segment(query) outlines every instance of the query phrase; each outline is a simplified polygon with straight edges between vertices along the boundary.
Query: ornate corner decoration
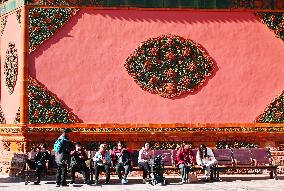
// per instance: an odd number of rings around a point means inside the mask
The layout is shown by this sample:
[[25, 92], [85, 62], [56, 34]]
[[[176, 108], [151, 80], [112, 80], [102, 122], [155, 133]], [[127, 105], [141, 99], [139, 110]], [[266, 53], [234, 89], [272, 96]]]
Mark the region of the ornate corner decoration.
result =
[[64, 106], [56, 96], [51, 93], [51, 92], [35, 79], [30, 76], [29, 78], [28, 87], [29, 110], [29, 123], [33, 124], [34, 123], [49, 123], [47, 124], [54, 123], [75, 123], [80, 122], [80, 121], [76, 115], [64, 108]]
[[179, 96], [189, 92], [192, 92], [199, 88], [212, 73], [214, 69], [214, 64], [213, 60], [201, 46], [189, 39], [174, 35], [163, 35], [156, 38], [151, 38], [146, 41], [141, 43], [139, 47], [137, 47], [133, 54], [128, 57], [124, 65], [129, 75], [133, 77], [135, 82], [144, 90], [154, 94], [157, 94], [166, 98], [171, 98]]
[[20, 123], [20, 107], [19, 107], [17, 112], [16, 113], [15, 119], [14, 120], [14, 124], [16, 124]]
[[0, 124], [6, 124], [6, 120], [3, 112], [1, 106], [0, 108]]
[[283, 91], [280, 96], [279, 96], [272, 101], [266, 108], [265, 111], [256, 118], [255, 122], [262, 123], [284, 123], [284, 91]]
[[1, 37], [3, 35], [6, 25], [7, 21], [7, 17], [9, 16], [5, 16], [1, 17]]
[[44, 42], [50, 38], [65, 24], [79, 11], [79, 9], [71, 8], [31, 8], [33, 9], [29, 9], [29, 35], [30, 33], [29, 42], [29, 53], [33, 52], [34, 50]]
[[21, 27], [21, 9], [20, 9], [16, 11], [16, 14], [17, 20]]
[[263, 24], [265, 24], [270, 30], [274, 32], [276, 36], [284, 41], [284, 12], [258, 12], [260, 13], [255, 13], [255, 14]]
[[13, 42], [9, 42], [7, 51], [6, 52], [6, 56], [4, 66], [4, 70], [5, 84], [8, 89], [8, 91], [11, 95], [13, 93], [15, 85], [16, 85], [18, 73], [18, 55], [17, 50], [15, 47], [15, 43]]

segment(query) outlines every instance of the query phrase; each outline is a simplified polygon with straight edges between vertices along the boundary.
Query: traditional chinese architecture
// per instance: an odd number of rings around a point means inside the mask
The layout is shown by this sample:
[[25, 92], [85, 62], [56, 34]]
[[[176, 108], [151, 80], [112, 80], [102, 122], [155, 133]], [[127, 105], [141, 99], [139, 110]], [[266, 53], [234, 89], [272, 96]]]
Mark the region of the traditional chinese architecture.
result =
[[138, 148], [145, 141], [171, 143], [183, 141], [193, 142], [194, 144], [205, 143], [213, 147], [220, 141], [230, 142], [235, 141], [253, 143], [262, 146], [276, 147], [284, 143], [284, 43], [284, 0], [203, 0], [185, 1], [157, 0], [153, 1], [137, 0], [28, 0], [9, 0], [1, 4], [1, 80], [0, 137], [3, 148], [8, 151], [19, 152], [27, 151], [34, 145], [45, 142], [52, 144], [64, 128], [72, 128], [71, 140], [85, 143], [122, 140], [128, 142], [134, 148]]

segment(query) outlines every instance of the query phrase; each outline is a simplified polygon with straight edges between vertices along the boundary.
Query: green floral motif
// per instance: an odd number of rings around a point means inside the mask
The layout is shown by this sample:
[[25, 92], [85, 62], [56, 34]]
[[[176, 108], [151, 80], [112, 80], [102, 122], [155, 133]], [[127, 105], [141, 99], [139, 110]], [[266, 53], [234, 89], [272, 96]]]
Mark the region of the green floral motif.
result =
[[259, 115], [255, 121], [261, 123], [284, 123], [284, 90], [281, 95], [273, 100], [271, 104], [267, 107], [263, 113]]
[[163, 35], [156, 38], [151, 38], [146, 41], [141, 43], [139, 47], [135, 50], [133, 54], [128, 57], [125, 66], [129, 75], [133, 77], [135, 82], [144, 90], [154, 94], [158, 94], [163, 97], [172, 98], [195, 90], [201, 86], [208, 77], [212, 74], [214, 67], [213, 60], [209, 57], [204, 49], [198, 44], [188, 39], [174, 35]]
[[262, 22], [267, 25], [267, 27], [275, 33], [277, 37], [278, 37], [283, 40], [284, 40], [284, 13], [282, 12], [259, 12], [261, 13], [256, 13], [256, 15], [261, 21]]
[[68, 21], [76, 14], [79, 9], [69, 8], [34, 8], [29, 10], [29, 23], [30, 21], [29, 30], [30, 35], [29, 40], [29, 51], [31, 52], [35, 50], [38, 46], [48, 39], [57, 31]]
[[4, 114], [1, 107], [0, 108], [0, 124], [6, 124], [6, 122]]
[[20, 123], [20, 107], [19, 107], [15, 117], [14, 124], [16, 124]]
[[12, 94], [17, 81], [18, 69], [18, 55], [17, 50], [15, 47], [15, 43], [13, 42], [9, 42], [7, 51], [6, 52], [6, 56], [4, 66], [5, 85], [7, 86], [8, 90], [9, 93]]
[[65, 109], [60, 101], [40, 83], [31, 77], [29, 79], [28, 87], [29, 109], [29, 123], [74, 123], [79, 122], [79, 120], [74, 114], [70, 112]]
[[218, 143], [217, 141], [216, 148], [219, 149], [224, 149], [241, 148], [257, 148], [260, 146], [256, 143], [249, 142], [233, 141], [219, 141]]

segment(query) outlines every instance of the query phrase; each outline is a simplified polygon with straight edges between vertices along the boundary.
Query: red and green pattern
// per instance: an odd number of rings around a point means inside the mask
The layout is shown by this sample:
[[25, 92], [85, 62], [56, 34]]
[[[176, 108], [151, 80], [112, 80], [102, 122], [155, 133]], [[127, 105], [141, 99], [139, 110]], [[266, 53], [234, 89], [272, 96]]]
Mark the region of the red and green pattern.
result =
[[7, 51], [6, 52], [6, 56], [4, 66], [4, 70], [5, 84], [8, 89], [8, 91], [11, 95], [14, 91], [14, 89], [17, 81], [18, 71], [18, 55], [16, 47], [14, 42], [9, 42]]
[[0, 108], [0, 124], [6, 124], [6, 122], [4, 114], [1, 107]]
[[284, 40], [284, 12], [259, 12], [261, 13], [256, 13], [256, 16], [260, 19], [262, 23], [266, 24], [269, 29], [273, 31], [276, 35], [278, 37], [283, 40]]
[[28, 87], [29, 109], [29, 123], [74, 123], [79, 122], [79, 119], [71, 112], [70, 112], [66, 109], [64, 107], [58, 98], [49, 91], [41, 84], [36, 80], [31, 77], [29, 79]]
[[135, 50], [133, 54], [128, 57], [125, 64], [125, 67], [129, 75], [133, 77], [136, 83], [144, 90], [154, 94], [158, 94], [163, 97], [172, 98], [195, 90], [202, 85], [207, 78], [212, 74], [214, 67], [213, 59], [209, 57], [205, 50], [198, 44], [189, 39], [174, 35], [163, 35], [156, 38], [151, 38], [146, 41], [141, 43], [139, 47]]
[[263, 113], [259, 115], [255, 121], [261, 123], [283, 123], [284, 121], [284, 90], [281, 95], [273, 100], [271, 104], [267, 107]]
[[29, 51], [31, 52], [35, 50], [41, 44], [52, 36], [66, 23], [76, 14], [79, 9], [69, 8], [34, 8], [29, 10], [29, 24], [30, 22], [29, 29], [30, 36], [29, 39]]

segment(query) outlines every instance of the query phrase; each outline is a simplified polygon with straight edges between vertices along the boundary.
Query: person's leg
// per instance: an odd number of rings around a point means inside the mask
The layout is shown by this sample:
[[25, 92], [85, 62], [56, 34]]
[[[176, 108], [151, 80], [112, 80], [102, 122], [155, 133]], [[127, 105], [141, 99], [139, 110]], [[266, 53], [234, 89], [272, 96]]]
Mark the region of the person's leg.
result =
[[43, 172], [43, 167], [41, 166], [37, 166], [35, 174], [36, 176], [36, 182], [35, 180], [34, 184], [39, 184], [40, 182], [40, 180], [41, 176], [40, 178], [41, 174], [42, 170]]
[[185, 165], [183, 164], [179, 164], [180, 171], [181, 175], [181, 179], [183, 183], [184, 182], [186, 181], [186, 172]]
[[84, 183], [88, 184], [90, 182], [89, 177], [89, 170], [87, 166], [83, 166], [81, 170], [84, 180]]
[[56, 180], [56, 184], [59, 185], [61, 184], [62, 168], [62, 165], [61, 164], [57, 164], [57, 169]]
[[95, 184], [98, 184], [99, 176], [99, 174], [101, 170], [103, 167], [99, 165], [95, 165], [94, 169], [95, 167]]
[[70, 168], [71, 180], [70, 184], [74, 184], [75, 182], [75, 178], [76, 166], [74, 165], [73, 164]]
[[110, 179], [110, 165], [106, 164], [104, 167], [106, 172], [106, 183], [109, 183]]
[[122, 165], [121, 163], [118, 163], [115, 168], [116, 170], [117, 176], [118, 174], [119, 179], [122, 179], [121, 171]]
[[61, 181], [62, 179], [62, 185], [65, 186], [67, 185], [66, 178], [67, 180], [67, 164], [62, 164], [62, 176]]
[[147, 177], [147, 171], [145, 167], [145, 163], [143, 162], [139, 162], [139, 166], [143, 171], [143, 179], [144, 181]]
[[130, 165], [126, 165], [122, 167], [124, 167], [124, 173], [125, 171], [124, 175], [124, 179], [127, 179], [127, 177], [130, 171]]
[[151, 175], [151, 168], [148, 162], [146, 162], [145, 165], [146, 173], [147, 171], [146, 176], [149, 176], [147, 177], [151, 178], [150, 173]]

